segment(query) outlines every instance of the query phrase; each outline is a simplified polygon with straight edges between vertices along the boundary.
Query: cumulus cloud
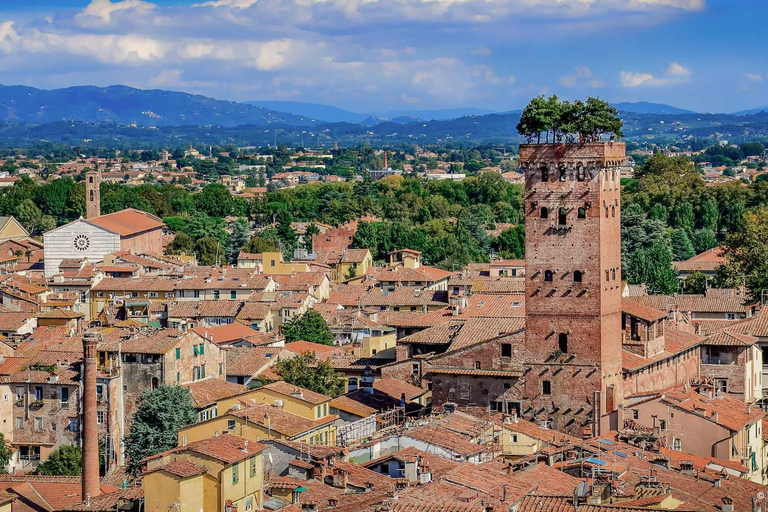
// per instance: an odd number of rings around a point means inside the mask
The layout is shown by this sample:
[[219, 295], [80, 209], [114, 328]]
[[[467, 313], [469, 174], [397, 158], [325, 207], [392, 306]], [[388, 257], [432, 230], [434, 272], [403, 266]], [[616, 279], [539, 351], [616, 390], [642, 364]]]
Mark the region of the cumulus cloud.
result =
[[619, 75], [619, 80], [622, 87], [629, 88], [643, 86], [664, 86], [675, 85], [689, 81], [691, 74], [690, 70], [675, 62], [670, 62], [666, 69], [665, 76], [656, 76], [650, 73], [644, 72], [633, 72], [622, 70]]
[[133, 11], [137, 13], [144, 14], [154, 9], [157, 5], [143, 0], [118, 0], [114, 2], [110, 0], [91, 0], [88, 6], [76, 16], [82, 20], [87, 20], [95, 18], [104, 23], [109, 23], [113, 13], [123, 11]]
[[582, 64], [575, 66], [572, 74], [565, 75], [558, 78], [558, 84], [563, 87], [568, 88], [601, 88], [605, 85], [602, 79], [598, 77], [594, 77], [590, 67]]
[[[748, 80], [758, 82], [762, 82], [763, 80], [763, 76], [759, 74], [753, 73], [747, 73], [746, 76]], [[2, 29], [0, 26], [0, 35], [2, 35]]]

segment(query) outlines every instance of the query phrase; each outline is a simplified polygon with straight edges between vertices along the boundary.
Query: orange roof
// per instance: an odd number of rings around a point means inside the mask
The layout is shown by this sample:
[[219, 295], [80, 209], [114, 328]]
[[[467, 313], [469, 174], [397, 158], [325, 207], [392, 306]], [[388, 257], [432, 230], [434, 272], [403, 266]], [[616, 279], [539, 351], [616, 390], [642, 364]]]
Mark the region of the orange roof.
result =
[[233, 383], [223, 379], [213, 378], [209, 378], [183, 385], [182, 387], [189, 389], [192, 398], [193, 404], [196, 408], [203, 408], [211, 405], [222, 399], [231, 397], [246, 392], [247, 388], [240, 384]]
[[123, 236], [127, 236], [165, 227], [159, 218], [149, 213], [130, 208], [84, 221], [86, 222]]
[[310, 352], [317, 354], [337, 350], [334, 346], [325, 345], [306, 341], [295, 341], [297, 342], [292, 342], [285, 345], [286, 349], [296, 354], [301, 355]]
[[331, 400], [331, 397], [297, 386], [288, 383], [284, 381], [278, 381], [265, 385], [260, 389], [272, 391], [281, 395], [290, 396], [315, 405], [324, 403]]
[[260, 332], [245, 325], [238, 322], [233, 323], [211, 328], [199, 327], [192, 330], [199, 335], [210, 340], [214, 343], [218, 344], [236, 341], [252, 336], [259, 335]]

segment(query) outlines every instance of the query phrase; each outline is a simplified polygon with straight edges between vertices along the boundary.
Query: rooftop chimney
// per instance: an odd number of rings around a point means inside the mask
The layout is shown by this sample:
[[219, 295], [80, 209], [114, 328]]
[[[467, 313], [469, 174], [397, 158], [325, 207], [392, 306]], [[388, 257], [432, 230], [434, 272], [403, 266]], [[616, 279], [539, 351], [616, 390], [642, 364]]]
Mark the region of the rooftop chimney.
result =
[[96, 369], [96, 357], [98, 338], [95, 333], [88, 333], [83, 336], [84, 357], [83, 362], [83, 427], [82, 432], [83, 438], [82, 499], [87, 501], [101, 494], [99, 476], [99, 458], [97, 412]]

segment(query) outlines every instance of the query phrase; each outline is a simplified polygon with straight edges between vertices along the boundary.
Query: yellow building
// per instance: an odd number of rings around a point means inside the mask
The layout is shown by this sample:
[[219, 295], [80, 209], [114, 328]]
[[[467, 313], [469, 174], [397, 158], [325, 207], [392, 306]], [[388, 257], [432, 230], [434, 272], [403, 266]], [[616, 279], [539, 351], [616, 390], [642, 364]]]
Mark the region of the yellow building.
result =
[[311, 420], [271, 405], [261, 403], [245, 398], [237, 408], [217, 417], [192, 425], [180, 430], [178, 436], [179, 444], [191, 443], [228, 433], [254, 441], [277, 439], [284, 439], [321, 445], [336, 446], [336, 421], [339, 417], [332, 414], [316, 420]]
[[12, 512], [12, 503], [16, 500], [17, 496], [11, 493], [0, 492], [0, 512]]
[[501, 443], [502, 453], [505, 457], [515, 459], [531, 455], [549, 447], [555, 448], [571, 444], [578, 443], [577, 439], [551, 429], [544, 428], [532, 422], [507, 417], [501, 425], [502, 429]]
[[30, 236], [28, 231], [12, 216], [0, 217], [0, 241], [22, 239]]
[[389, 358], [394, 358], [397, 339], [397, 333], [396, 329], [382, 325], [381, 326], [370, 329], [370, 335], [363, 337], [360, 356], [364, 358], [372, 357]]
[[91, 318], [96, 318], [104, 307], [112, 305], [125, 305], [130, 317], [143, 321], [149, 321], [149, 308], [152, 303], [163, 304], [175, 298], [175, 281], [162, 277], [140, 277], [138, 278], [115, 278], [103, 279], [93, 287], [90, 295], [91, 299]]
[[276, 406], [283, 410], [310, 420], [316, 420], [329, 416], [329, 404], [332, 398], [328, 396], [295, 386], [283, 381], [277, 381], [256, 389], [248, 395], [257, 402]]
[[373, 266], [373, 261], [371, 253], [369, 249], [347, 249], [342, 254], [337, 265], [332, 266], [332, 274], [334, 282], [342, 282], [350, 278], [358, 276], [362, 276], [366, 274], [369, 268]]
[[259, 269], [266, 274], [290, 274], [294, 272], [309, 272], [310, 266], [305, 262], [286, 263], [281, 252], [265, 252], [256, 254], [240, 252], [237, 261], [237, 268], [250, 268]]
[[262, 451], [266, 448], [259, 443], [231, 435], [223, 435], [180, 446], [145, 459], [146, 470], [142, 478], [145, 501], [146, 512], [173, 510], [181, 512], [215, 511], [222, 512], [235, 508], [245, 511], [259, 510], [263, 502], [263, 474]]

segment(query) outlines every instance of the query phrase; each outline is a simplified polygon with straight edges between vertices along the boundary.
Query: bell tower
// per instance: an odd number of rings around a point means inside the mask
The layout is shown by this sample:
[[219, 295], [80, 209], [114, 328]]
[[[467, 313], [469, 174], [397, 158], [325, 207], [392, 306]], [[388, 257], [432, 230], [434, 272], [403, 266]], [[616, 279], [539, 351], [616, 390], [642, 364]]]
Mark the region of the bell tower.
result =
[[91, 219], [100, 216], [100, 194], [101, 172], [98, 168], [94, 171], [87, 172], [85, 177], [86, 181], [86, 219]]
[[619, 404], [623, 396], [621, 389], [622, 352], [621, 313], [620, 167], [625, 160], [625, 144], [618, 142], [568, 144], [528, 144], [520, 146], [520, 167], [525, 173], [526, 280], [526, 319], [524, 361], [525, 373], [520, 382], [523, 396], [523, 416], [534, 421], [545, 422], [552, 428], [576, 435], [597, 435], [617, 426]]

